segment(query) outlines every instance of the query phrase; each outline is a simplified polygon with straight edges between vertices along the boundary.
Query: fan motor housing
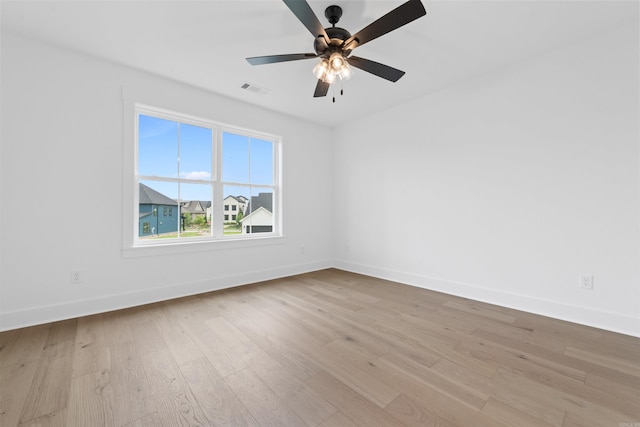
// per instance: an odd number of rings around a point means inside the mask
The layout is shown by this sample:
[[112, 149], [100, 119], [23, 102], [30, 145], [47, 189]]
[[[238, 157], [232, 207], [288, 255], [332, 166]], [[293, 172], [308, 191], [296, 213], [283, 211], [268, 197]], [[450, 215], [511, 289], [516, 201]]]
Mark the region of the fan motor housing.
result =
[[351, 34], [346, 30], [342, 28], [338, 27], [328, 27], [330, 28], [325, 28], [325, 30], [330, 39], [330, 44], [328, 47], [327, 45], [322, 37], [318, 37], [314, 42], [314, 49], [317, 54], [321, 55], [335, 51], [335, 49], [330, 48], [339, 48], [343, 43], [343, 42], [351, 37]]

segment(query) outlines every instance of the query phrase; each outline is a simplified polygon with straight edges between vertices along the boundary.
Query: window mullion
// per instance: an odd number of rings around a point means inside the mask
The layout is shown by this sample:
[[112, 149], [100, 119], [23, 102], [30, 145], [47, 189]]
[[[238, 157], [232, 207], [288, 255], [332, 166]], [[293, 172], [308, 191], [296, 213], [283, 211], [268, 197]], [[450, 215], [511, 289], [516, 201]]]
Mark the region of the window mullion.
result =
[[222, 138], [222, 130], [220, 127], [216, 127], [213, 133], [215, 140], [213, 141], [214, 145], [212, 152], [212, 162], [214, 166], [215, 173], [211, 175], [213, 180], [214, 178], [212, 204], [212, 230], [215, 238], [219, 238], [223, 237], [224, 231], [224, 226], [223, 217], [224, 213], [223, 209], [224, 199], [224, 190], [222, 182], [222, 147], [223, 143]]
[[178, 189], [177, 193], [178, 201], [177, 199], [178, 207], [178, 214], [179, 214], [178, 218], [177, 237], [180, 238], [182, 233], [182, 204], [181, 193], [180, 170], [180, 144], [181, 140], [180, 138], [181, 124], [182, 123], [178, 122], [177, 131], [177, 139], [178, 137], [177, 146], [177, 163], [176, 167], [177, 169]]

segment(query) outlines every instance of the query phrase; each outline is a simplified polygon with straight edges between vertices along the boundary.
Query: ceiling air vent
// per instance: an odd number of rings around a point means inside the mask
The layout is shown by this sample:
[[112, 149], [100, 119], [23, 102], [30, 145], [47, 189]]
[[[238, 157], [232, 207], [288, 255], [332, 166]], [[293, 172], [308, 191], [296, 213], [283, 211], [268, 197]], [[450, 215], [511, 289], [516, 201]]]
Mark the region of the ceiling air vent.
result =
[[258, 86], [254, 84], [245, 82], [241, 86], [241, 88], [250, 92], [251, 92], [262, 95], [269, 93], [269, 90], [265, 88]]

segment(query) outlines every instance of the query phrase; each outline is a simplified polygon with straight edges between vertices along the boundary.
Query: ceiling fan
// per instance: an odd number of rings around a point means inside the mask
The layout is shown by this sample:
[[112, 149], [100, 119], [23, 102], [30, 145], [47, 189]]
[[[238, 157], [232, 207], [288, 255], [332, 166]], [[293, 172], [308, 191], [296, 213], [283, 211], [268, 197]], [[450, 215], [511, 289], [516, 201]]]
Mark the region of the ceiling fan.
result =
[[327, 95], [330, 85], [336, 81], [349, 79], [352, 73], [351, 66], [355, 67], [395, 83], [403, 76], [405, 72], [377, 62], [351, 55], [355, 48], [379, 37], [415, 20], [425, 15], [426, 11], [420, 0], [410, 0], [391, 11], [353, 35], [346, 30], [335, 26], [342, 15], [342, 10], [339, 6], [333, 5], [326, 8], [325, 15], [332, 27], [324, 28], [306, 0], [283, 0], [285, 4], [311, 33], [314, 37], [314, 53], [287, 54], [252, 57], [246, 58], [251, 65], [258, 65], [315, 58], [321, 58], [319, 62], [312, 71], [318, 80], [313, 97], [322, 97]]

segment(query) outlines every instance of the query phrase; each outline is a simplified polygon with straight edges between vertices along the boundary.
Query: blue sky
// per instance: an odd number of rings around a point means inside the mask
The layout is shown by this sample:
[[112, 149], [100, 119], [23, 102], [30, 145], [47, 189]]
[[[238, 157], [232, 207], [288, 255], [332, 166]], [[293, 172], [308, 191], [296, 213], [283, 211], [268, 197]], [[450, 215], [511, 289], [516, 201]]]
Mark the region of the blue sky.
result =
[[[138, 175], [142, 175], [189, 179], [210, 180], [212, 173], [212, 133], [211, 129], [176, 122], [139, 114]], [[261, 184], [273, 185], [273, 142], [252, 138], [228, 132], [222, 132], [222, 155], [223, 159], [222, 182]], [[178, 199], [178, 185], [181, 200], [211, 200], [212, 185], [203, 183], [178, 183], [143, 180], [141, 182], [173, 199]], [[224, 195], [243, 195], [248, 198], [252, 195], [256, 195], [260, 190], [256, 188], [251, 191], [248, 187], [233, 185], [224, 185]]]

